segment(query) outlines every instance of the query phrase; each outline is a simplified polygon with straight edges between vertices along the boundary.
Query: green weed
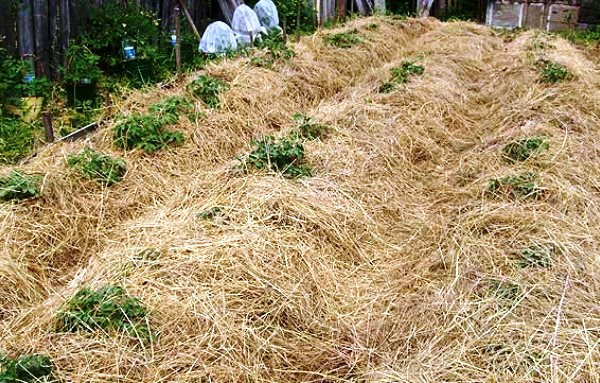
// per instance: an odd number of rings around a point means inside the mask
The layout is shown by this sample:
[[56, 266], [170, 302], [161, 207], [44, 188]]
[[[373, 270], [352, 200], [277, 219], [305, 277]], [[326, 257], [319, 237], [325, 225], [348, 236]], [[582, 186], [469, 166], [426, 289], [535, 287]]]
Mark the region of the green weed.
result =
[[284, 137], [276, 140], [273, 136], [266, 136], [252, 142], [254, 149], [245, 159], [245, 165], [261, 170], [265, 169], [282, 173], [285, 176], [293, 178], [305, 177], [311, 175], [311, 168], [303, 163], [304, 157], [304, 148], [301, 142], [296, 139], [289, 137]]
[[220, 93], [228, 90], [229, 88], [228, 84], [223, 80], [206, 75], [202, 75], [188, 85], [188, 90], [191, 94], [200, 99], [209, 107], [213, 108], [217, 108], [220, 106], [219, 95]]
[[358, 36], [358, 32], [354, 30], [351, 31], [332, 34], [328, 34], [324, 36], [324, 42], [328, 45], [339, 48], [349, 48], [359, 44], [361, 44], [365, 41], [360, 37]]
[[376, 23], [371, 23], [366, 26], [366, 29], [372, 31], [377, 30], [379, 29], [379, 25]]
[[566, 67], [560, 64], [550, 61], [545, 61], [542, 70], [542, 81], [548, 83], [556, 83], [563, 80], [567, 80], [573, 77], [572, 75]]
[[71, 332], [103, 330], [107, 332], [112, 331], [119, 331], [143, 340], [149, 340], [153, 337], [148, 321], [148, 310], [139, 300], [126, 294], [122, 287], [111, 285], [106, 285], [97, 290], [86, 288], [79, 290], [60, 310], [58, 314], [58, 330]]
[[172, 96], [158, 103], [151, 105], [149, 109], [151, 113], [162, 119], [166, 124], [174, 124], [178, 122], [180, 114], [190, 115], [195, 110], [193, 103], [185, 97], [181, 96]]
[[127, 167], [125, 162], [121, 159], [112, 157], [105, 154], [96, 152], [89, 148], [87, 148], [78, 154], [69, 156], [67, 162], [69, 166], [76, 168], [87, 178], [107, 186], [110, 186], [121, 181], [126, 173]]
[[32, 354], [22, 356], [16, 359], [11, 359], [0, 354], [0, 383], [40, 383], [44, 382], [49, 383], [58, 381], [53, 375], [53, 365], [49, 357], [39, 354]]
[[296, 129], [292, 132], [292, 136], [298, 139], [315, 140], [323, 137], [327, 135], [331, 130], [328, 126], [312, 122], [312, 118], [304, 114], [300, 113], [295, 113], [292, 117], [298, 125]]
[[113, 129], [114, 138], [115, 145], [120, 148], [128, 150], [139, 148], [146, 152], [151, 153], [164, 148], [172, 144], [181, 144], [184, 140], [183, 133], [176, 131], [171, 131], [164, 129], [164, 126], [170, 123], [172, 119], [150, 115], [132, 115], [117, 123]]
[[396, 89], [398, 85], [405, 83], [411, 75], [422, 75], [426, 69], [421, 65], [417, 64], [412, 61], [405, 60], [400, 66], [396, 67], [390, 69], [390, 79], [386, 82], [382, 84], [379, 90], [382, 93], [388, 93]]
[[551, 268], [552, 260], [553, 246], [545, 246], [534, 243], [527, 247], [520, 250], [518, 254], [520, 258], [517, 262], [517, 265], [523, 268], [532, 267]]
[[518, 175], [511, 175], [499, 178], [493, 178], [488, 181], [487, 192], [495, 196], [506, 194], [515, 198], [536, 198], [542, 195], [542, 191], [535, 182], [536, 176], [534, 173], [529, 172]]
[[8, 176], [0, 177], [0, 201], [7, 202], [13, 200], [21, 200], [38, 197], [40, 194], [39, 186], [42, 178], [38, 176], [29, 176], [17, 171], [12, 171]]
[[513, 163], [516, 162], [522, 162], [527, 160], [535, 154], [547, 150], [549, 147], [549, 143], [542, 137], [526, 137], [510, 142], [503, 147], [503, 154], [507, 160]]

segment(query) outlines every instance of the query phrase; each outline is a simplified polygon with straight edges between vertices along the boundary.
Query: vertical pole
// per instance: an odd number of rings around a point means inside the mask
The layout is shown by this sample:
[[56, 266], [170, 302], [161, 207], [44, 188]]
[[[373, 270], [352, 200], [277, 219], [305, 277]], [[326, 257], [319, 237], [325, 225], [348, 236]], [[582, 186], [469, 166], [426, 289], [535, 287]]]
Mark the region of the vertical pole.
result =
[[296, 11], [296, 42], [300, 42], [300, 22], [301, 18], [302, 2], [305, 0], [296, 0], [296, 6], [297, 4]]
[[42, 119], [44, 127], [45, 132], [46, 142], [49, 143], [54, 142], [54, 135], [52, 125], [52, 119], [51, 114], [47, 111], [46, 111], [42, 113]]
[[176, 60], [177, 75], [180, 76], [182, 71], [181, 68], [181, 56], [180, 33], [180, 26], [179, 7], [177, 4], [174, 9], [175, 24], [176, 36], [176, 42], [175, 46]]

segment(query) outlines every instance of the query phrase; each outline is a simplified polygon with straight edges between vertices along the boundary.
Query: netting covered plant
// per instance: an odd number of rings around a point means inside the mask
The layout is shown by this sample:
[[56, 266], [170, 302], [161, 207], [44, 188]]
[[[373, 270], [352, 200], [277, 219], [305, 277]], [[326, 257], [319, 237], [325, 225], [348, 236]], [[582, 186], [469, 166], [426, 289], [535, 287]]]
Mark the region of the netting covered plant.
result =
[[209, 25], [205, 31], [200, 41], [199, 50], [204, 53], [217, 54], [237, 50], [237, 44], [235, 35], [231, 28], [225, 23], [220, 20]]
[[238, 45], [250, 45], [255, 39], [260, 38], [260, 33], [265, 33], [266, 29], [262, 26], [256, 13], [251, 8], [244, 4], [238, 6], [234, 12], [232, 20], [232, 28], [236, 36]]
[[274, 4], [272, 0], [261, 0], [254, 6], [254, 10], [262, 26], [268, 30], [266, 31], [277, 30], [282, 30], [279, 26], [279, 17], [276, 5]]

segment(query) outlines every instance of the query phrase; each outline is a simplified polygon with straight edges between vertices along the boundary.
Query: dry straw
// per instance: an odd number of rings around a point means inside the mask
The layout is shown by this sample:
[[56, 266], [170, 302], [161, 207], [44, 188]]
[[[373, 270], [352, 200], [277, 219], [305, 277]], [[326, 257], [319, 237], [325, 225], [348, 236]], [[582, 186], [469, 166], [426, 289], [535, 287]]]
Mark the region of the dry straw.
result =
[[[90, 382], [598, 382], [600, 325], [599, 218], [600, 157], [598, 151], [600, 98], [598, 69], [571, 45], [558, 38], [526, 32], [511, 39], [471, 23], [373, 18], [353, 21], [339, 30], [357, 30], [364, 43], [343, 50], [324, 45], [322, 31], [298, 44], [296, 57], [272, 71], [250, 66], [243, 58], [208, 67], [207, 73], [227, 80], [232, 88], [222, 98], [222, 105], [197, 123], [181, 120], [187, 143], [153, 155], [131, 152], [123, 154], [130, 166], [124, 182], [107, 190], [76, 177], [64, 164], [65, 157], [87, 144], [111, 152], [110, 122], [88, 142], [54, 146], [23, 169], [45, 175], [42, 199], [1, 208], [0, 293], [0, 344], [8, 353], [43, 352], [52, 357], [65, 381]], [[120, 284], [149, 307], [157, 337], [152, 343], [136, 342], [117, 334], [67, 334], [54, 332], [55, 312], [81, 286], [97, 287], [109, 282]], [[330, 137], [305, 144], [314, 177], [291, 181], [275, 174], [232, 172], [232, 158], [249, 150], [250, 139], [266, 134], [283, 135], [293, 129], [293, 112], [304, 112], [334, 129]], [[538, 199], [486, 193], [488, 179], [533, 171], [543, 192]], [[530, 135], [546, 137], [551, 148], [522, 163], [511, 164], [502, 157], [503, 144]], [[426, 70], [389, 94], [377, 92], [393, 68], [407, 59], [417, 60]], [[542, 82], [535, 59], [539, 51], [568, 67], [575, 78], [551, 85]], [[118, 109], [125, 113], [144, 110], [168, 95], [185, 93], [185, 83], [171, 90], [132, 94]], [[533, 243], [551, 248], [551, 267], [523, 267], [520, 251]], [[213, 219], [202, 219], [202, 213], [215, 207], [221, 208]]]

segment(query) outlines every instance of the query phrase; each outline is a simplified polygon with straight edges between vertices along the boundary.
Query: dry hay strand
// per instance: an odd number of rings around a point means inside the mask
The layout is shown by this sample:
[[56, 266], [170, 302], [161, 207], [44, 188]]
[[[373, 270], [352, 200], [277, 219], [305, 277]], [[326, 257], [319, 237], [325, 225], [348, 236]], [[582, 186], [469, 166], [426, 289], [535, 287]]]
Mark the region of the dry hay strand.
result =
[[[600, 279], [598, 272], [598, 154], [593, 142], [598, 134], [598, 95], [596, 66], [559, 39], [543, 48], [546, 55], [562, 59], [577, 75], [572, 81], [550, 85], [541, 82], [530, 49], [535, 36], [526, 32], [510, 43], [484, 28], [468, 23], [433, 23], [394, 55], [384, 48], [379, 52], [385, 60], [364, 67], [360, 75], [348, 69], [346, 88], [327, 81], [327, 90], [318, 90], [312, 83], [288, 96], [281, 78], [294, 69], [294, 60], [277, 75], [258, 69], [268, 85], [243, 74], [241, 61], [207, 70], [243, 84], [248, 83], [282, 98], [270, 100], [263, 94], [249, 111], [250, 98], [233, 90], [224, 97], [224, 109], [208, 113], [206, 124], [219, 148], [232, 155], [242, 153], [255, 132], [288, 132], [284, 102], [304, 109], [319, 122], [333, 126], [331, 137], [306, 144], [309, 163], [316, 169], [314, 178], [292, 181], [273, 174], [254, 173], [241, 175], [231, 172], [230, 155], [205, 156], [211, 143], [202, 139], [167, 153], [156, 162], [133, 152], [128, 158], [147, 165], [142, 171], [159, 188], [171, 182], [172, 189], [157, 194], [144, 208], [109, 232], [99, 252], [90, 257], [66, 285], [3, 323], [3, 347], [14, 353], [34, 350], [52, 355], [61, 374], [71, 381], [179, 382], [183, 381], [336, 382], [597, 381]], [[155, 342], [145, 344], [114, 334], [64, 334], [51, 331], [57, 308], [81, 286], [100, 286], [107, 282], [122, 284], [152, 310], [152, 324], [159, 334]], [[537, 172], [545, 192], [538, 200], [486, 195], [487, 179], [525, 171]], [[503, 143], [531, 134], [545, 135], [551, 147], [523, 163], [509, 164], [501, 155]], [[377, 93], [378, 85], [389, 77], [389, 68], [420, 55], [426, 72], [389, 94]], [[520, 250], [534, 243], [551, 248], [551, 267], [522, 267]], [[203, 219], [201, 213], [216, 206], [223, 207], [212, 219]], [[357, 50], [357, 60], [375, 57], [355, 46], [348, 51]], [[326, 52], [316, 37], [310, 55]], [[370, 31], [368, 36], [383, 44], [378, 32]], [[360, 20], [348, 28], [359, 28], [369, 21]], [[328, 64], [338, 58], [321, 57]]]

